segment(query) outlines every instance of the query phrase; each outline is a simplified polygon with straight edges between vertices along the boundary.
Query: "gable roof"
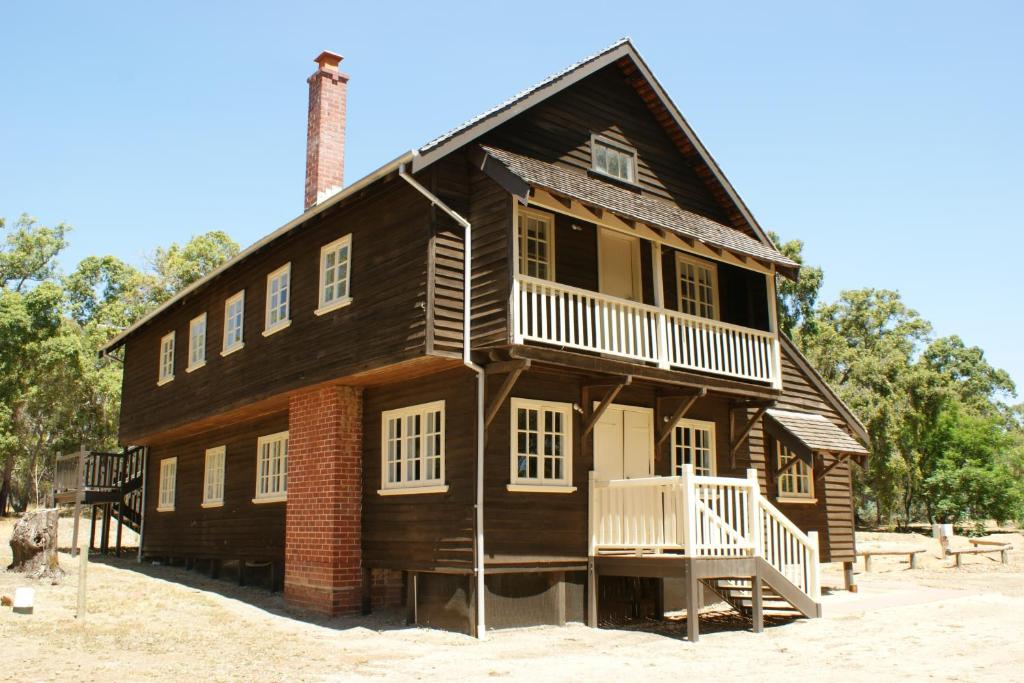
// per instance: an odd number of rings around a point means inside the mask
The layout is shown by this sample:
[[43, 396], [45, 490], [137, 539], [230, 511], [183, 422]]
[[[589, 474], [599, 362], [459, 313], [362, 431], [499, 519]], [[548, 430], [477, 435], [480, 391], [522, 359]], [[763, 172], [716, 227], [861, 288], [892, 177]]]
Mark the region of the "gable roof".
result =
[[682, 136], [700, 158], [709, 173], [761, 244], [781, 258], [768, 236], [758, 224], [674, 104], [654, 77], [628, 37], [623, 37], [602, 50], [577, 62], [496, 106], [472, 118], [416, 149], [405, 153], [316, 205], [242, 251], [235, 257], [184, 289], [116, 336], [101, 349], [101, 356], [123, 344], [128, 336], [224, 272], [302, 225], [308, 220], [341, 203], [366, 187], [406, 166], [414, 173], [441, 159], [521, 112], [552, 96], [610, 64], [626, 62], [639, 73], [645, 86], [667, 114], [676, 134]]
[[499, 162], [509, 171], [529, 185], [537, 186], [580, 201], [596, 204], [614, 214], [673, 232], [682, 236], [698, 240], [707, 245], [776, 265], [789, 272], [796, 270], [799, 264], [744, 233], [672, 204], [652, 199], [601, 180], [564, 169], [556, 165], [504, 150], [481, 145], [485, 154]]

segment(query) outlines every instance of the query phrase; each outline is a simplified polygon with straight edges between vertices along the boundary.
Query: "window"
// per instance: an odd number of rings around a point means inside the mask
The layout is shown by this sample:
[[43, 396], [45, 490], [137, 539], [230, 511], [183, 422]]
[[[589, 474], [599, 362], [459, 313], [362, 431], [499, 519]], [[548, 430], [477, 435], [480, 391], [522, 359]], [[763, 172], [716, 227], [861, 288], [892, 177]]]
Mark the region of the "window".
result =
[[160, 345], [160, 359], [158, 379], [158, 386], [168, 383], [174, 379], [174, 359], [175, 333], [172, 332], [162, 337]]
[[173, 511], [175, 507], [176, 465], [177, 458], [161, 459], [160, 466], [159, 491], [157, 511]]
[[290, 286], [290, 263], [268, 275], [267, 279], [266, 314], [264, 336], [267, 336], [290, 325], [289, 308]]
[[542, 212], [523, 209], [519, 209], [518, 216], [519, 238], [519, 270], [521, 274], [531, 277], [550, 280], [554, 280], [554, 229], [553, 216]]
[[678, 421], [673, 430], [672, 450], [673, 458], [673, 473], [677, 476], [681, 475], [685, 465], [693, 465], [694, 473], [699, 476], [716, 476], [715, 424], [711, 422], [683, 419]]
[[257, 483], [256, 496], [253, 500], [254, 503], [276, 502], [287, 500], [288, 451], [288, 431], [259, 437], [257, 444]]
[[778, 499], [804, 499], [813, 500], [813, 485], [812, 468], [807, 462], [797, 457], [795, 453], [780, 442], [776, 440], [777, 470], [778, 474], [777, 478], [778, 494]]
[[190, 372], [204, 366], [206, 361], [206, 325], [207, 315], [204, 313], [190, 321], [189, 336], [189, 361], [186, 371]]
[[684, 313], [710, 319], [717, 319], [717, 269], [711, 264], [677, 252], [677, 260], [679, 310]]
[[565, 403], [552, 403], [523, 399], [513, 398], [511, 402], [511, 484], [508, 488], [513, 491], [550, 491], [570, 492], [576, 489], [571, 486], [572, 476], [572, 405]]
[[592, 136], [592, 167], [594, 171], [613, 178], [631, 183], [636, 183], [636, 175], [637, 157], [636, 150], [625, 145], [621, 145], [599, 136]]
[[224, 488], [224, 478], [226, 449], [223, 445], [215, 448], [207, 449], [205, 453], [205, 466], [202, 508], [223, 506]]
[[344, 306], [351, 302], [350, 286], [351, 266], [351, 235], [347, 235], [325, 246], [321, 250], [320, 263], [319, 306], [315, 313], [320, 315]]
[[444, 400], [401, 409], [382, 412], [382, 489], [377, 492], [383, 495], [406, 492], [410, 493], [443, 492], [448, 488], [445, 484], [444, 451], [445, 436], [444, 415], [445, 405]]
[[224, 334], [222, 356], [226, 355], [243, 348], [244, 298], [244, 289], [225, 301], [225, 313]]

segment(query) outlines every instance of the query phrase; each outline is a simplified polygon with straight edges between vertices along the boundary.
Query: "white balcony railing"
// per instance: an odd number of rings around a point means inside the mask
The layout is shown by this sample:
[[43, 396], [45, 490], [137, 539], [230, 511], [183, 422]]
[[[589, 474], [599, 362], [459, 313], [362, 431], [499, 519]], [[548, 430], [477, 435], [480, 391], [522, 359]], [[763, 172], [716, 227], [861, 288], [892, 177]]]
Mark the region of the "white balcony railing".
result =
[[778, 344], [775, 334], [709, 319], [688, 315], [553, 282], [519, 275], [514, 281], [513, 302], [513, 329], [516, 343], [531, 341], [556, 345], [567, 348], [604, 353], [656, 364], [662, 367], [702, 371], [739, 379], [758, 381], [780, 386]]
[[817, 533], [805, 534], [761, 495], [756, 469], [750, 469], [746, 478], [707, 477], [694, 475], [689, 465], [681, 476], [601, 481], [590, 476], [590, 555], [607, 551], [633, 551], [653, 553], [673, 553], [696, 557], [762, 557], [801, 590], [816, 600], [820, 599], [819, 553]]

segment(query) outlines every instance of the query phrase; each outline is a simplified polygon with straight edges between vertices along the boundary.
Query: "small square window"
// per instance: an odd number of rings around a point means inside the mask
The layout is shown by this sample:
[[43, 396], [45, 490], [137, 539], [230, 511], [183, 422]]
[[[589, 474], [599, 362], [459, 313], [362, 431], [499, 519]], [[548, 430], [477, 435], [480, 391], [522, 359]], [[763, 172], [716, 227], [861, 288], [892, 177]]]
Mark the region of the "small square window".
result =
[[254, 503], [271, 502], [279, 502], [287, 499], [288, 453], [288, 431], [274, 434], [260, 437], [257, 444], [257, 485]]
[[188, 373], [205, 365], [206, 359], [206, 323], [207, 319], [206, 312], [190, 321], [189, 340], [189, 361], [186, 370]]
[[264, 337], [290, 325], [290, 263], [267, 275], [267, 282], [265, 327]]
[[351, 277], [352, 242], [351, 234], [326, 245], [321, 249], [319, 287], [319, 302], [316, 314], [321, 315], [346, 305], [351, 301], [350, 281]]
[[162, 337], [160, 347], [160, 361], [158, 379], [158, 385], [162, 385], [174, 379], [174, 362], [175, 340], [175, 333], [172, 332]]
[[225, 313], [224, 334], [222, 356], [243, 348], [244, 302], [244, 289], [225, 301]]
[[534, 485], [539, 490], [572, 487], [572, 405], [568, 403], [546, 402], [526, 399], [514, 398], [510, 402], [511, 420], [511, 481], [510, 490], [522, 490]]
[[637, 154], [635, 149], [615, 143], [605, 138], [594, 135], [591, 140], [592, 154], [592, 169], [596, 172], [629, 183], [636, 183]]
[[676, 424], [673, 430], [672, 450], [673, 456], [673, 474], [681, 476], [686, 465], [692, 465], [694, 473], [699, 476], [716, 476], [716, 466], [715, 424], [711, 422], [685, 419], [681, 419]]
[[157, 510], [161, 512], [175, 510], [176, 468], [177, 458], [168, 458], [160, 461], [160, 471], [158, 501]]

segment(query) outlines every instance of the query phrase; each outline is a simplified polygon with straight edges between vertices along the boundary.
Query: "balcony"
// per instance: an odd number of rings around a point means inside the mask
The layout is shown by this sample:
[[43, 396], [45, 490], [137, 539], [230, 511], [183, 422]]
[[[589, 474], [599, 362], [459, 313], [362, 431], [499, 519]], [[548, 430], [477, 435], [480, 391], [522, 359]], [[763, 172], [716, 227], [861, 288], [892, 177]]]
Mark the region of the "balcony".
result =
[[513, 280], [513, 339], [515, 343], [533, 342], [588, 352], [612, 355], [665, 368], [701, 372], [736, 379], [768, 384], [781, 389], [780, 355], [777, 336], [773, 333], [683, 313], [542, 279], [519, 275]]

